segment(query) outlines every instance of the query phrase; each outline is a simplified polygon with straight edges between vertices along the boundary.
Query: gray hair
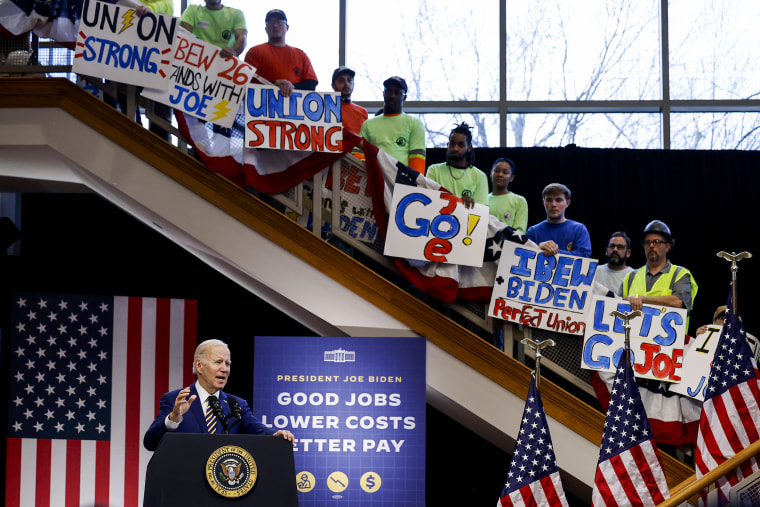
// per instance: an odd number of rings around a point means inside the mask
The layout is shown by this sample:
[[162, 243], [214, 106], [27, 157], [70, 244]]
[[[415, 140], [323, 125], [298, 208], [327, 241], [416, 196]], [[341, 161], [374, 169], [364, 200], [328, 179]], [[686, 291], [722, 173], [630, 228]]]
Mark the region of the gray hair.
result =
[[213, 347], [218, 346], [224, 346], [229, 350], [228, 345], [224, 342], [218, 339], [210, 339], [202, 342], [196, 348], [193, 360], [192, 369], [192, 373], [197, 375], [196, 365], [196, 361], [206, 355], [208, 350]]

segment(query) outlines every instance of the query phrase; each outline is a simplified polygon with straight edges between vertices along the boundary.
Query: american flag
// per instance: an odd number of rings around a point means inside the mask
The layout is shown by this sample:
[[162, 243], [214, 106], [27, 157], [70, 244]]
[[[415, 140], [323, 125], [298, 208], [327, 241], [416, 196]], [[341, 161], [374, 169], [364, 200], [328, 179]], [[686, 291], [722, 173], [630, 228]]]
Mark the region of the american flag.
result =
[[[708, 379], [700, 422], [695, 461], [697, 478], [701, 477], [745, 448], [760, 437], [760, 408], [758, 404], [760, 392], [757, 366], [750, 347], [741, 318], [732, 309], [731, 295], [729, 293], [726, 316]], [[716, 482], [720, 504], [726, 504], [731, 487], [758, 470], [757, 458], [753, 458]]]
[[540, 394], [535, 385], [535, 380], [532, 380], [530, 386], [517, 441], [505, 484], [500, 495], [501, 506], [526, 505], [551, 506], [568, 505], [563, 489]]
[[595, 476], [592, 497], [592, 506], [653, 506], [669, 498], [669, 492], [658, 451], [652, 437], [652, 433], [632, 370], [626, 361], [622, 359], [616, 373], [605, 423], [599, 460]]
[[192, 382], [191, 364], [196, 340], [197, 302], [188, 300], [25, 293], [14, 293], [13, 297], [11, 341], [10, 387], [6, 466], [6, 506], [106, 505], [141, 506], [146, 465], [152, 454], [142, 448], [142, 435], [155, 417], [161, 393]]

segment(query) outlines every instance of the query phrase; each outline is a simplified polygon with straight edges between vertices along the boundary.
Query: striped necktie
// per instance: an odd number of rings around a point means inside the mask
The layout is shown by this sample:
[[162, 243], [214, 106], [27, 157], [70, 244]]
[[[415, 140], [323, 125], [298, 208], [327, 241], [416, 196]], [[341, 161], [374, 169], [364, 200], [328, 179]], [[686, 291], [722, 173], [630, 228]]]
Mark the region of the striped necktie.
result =
[[207, 408], [205, 413], [205, 417], [207, 428], [207, 432], [210, 434], [214, 434], [217, 430], [217, 418], [214, 414], [211, 407], [212, 398], [215, 402], [216, 398], [214, 395], [208, 397], [207, 402]]

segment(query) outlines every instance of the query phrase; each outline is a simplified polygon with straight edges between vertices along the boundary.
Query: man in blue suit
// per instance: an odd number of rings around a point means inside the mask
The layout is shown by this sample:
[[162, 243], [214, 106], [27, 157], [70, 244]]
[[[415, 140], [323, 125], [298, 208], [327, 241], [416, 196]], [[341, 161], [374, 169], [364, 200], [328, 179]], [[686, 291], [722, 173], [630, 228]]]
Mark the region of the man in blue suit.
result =
[[[246, 401], [241, 398], [221, 392], [227, 382], [230, 371], [230, 352], [226, 343], [213, 339], [204, 341], [196, 348], [193, 364], [193, 372], [197, 377], [197, 381], [189, 387], [166, 393], [161, 397], [159, 413], [144, 436], [144, 445], [147, 450], [154, 451], [163, 435], [168, 431], [174, 431], [186, 433], [223, 433], [227, 431], [231, 434], [241, 433], [279, 436], [293, 443], [294, 435], [288, 430], [275, 430], [264, 425], [254, 416]], [[222, 418], [212, 414], [215, 405], [218, 414], [223, 413]]]

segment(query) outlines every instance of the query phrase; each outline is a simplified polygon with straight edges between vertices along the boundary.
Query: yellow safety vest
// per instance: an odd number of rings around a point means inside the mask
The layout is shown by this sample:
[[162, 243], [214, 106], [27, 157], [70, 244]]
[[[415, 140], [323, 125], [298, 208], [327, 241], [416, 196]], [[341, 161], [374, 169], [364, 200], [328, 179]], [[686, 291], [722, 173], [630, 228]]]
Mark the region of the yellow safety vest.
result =
[[[672, 288], [674, 283], [686, 275], [690, 275], [691, 295], [691, 299], [692, 307], [698, 288], [696, 282], [688, 269], [671, 263], [671, 268], [668, 273], [663, 273], [655, 283], [649, 292], [646, 288], [646, 276], [647, 270], [646, 265], [638, 269], [634, 273], [633, 279], [631, 281], [631, 273], [626, 274], [623, 284], [623, 295], [627, 296], [631, 294], [657, 297], [662, 296], [672, 295], [673, 291]], [[689, 326], [689, 312], [687, 315], [687, 334]]]

